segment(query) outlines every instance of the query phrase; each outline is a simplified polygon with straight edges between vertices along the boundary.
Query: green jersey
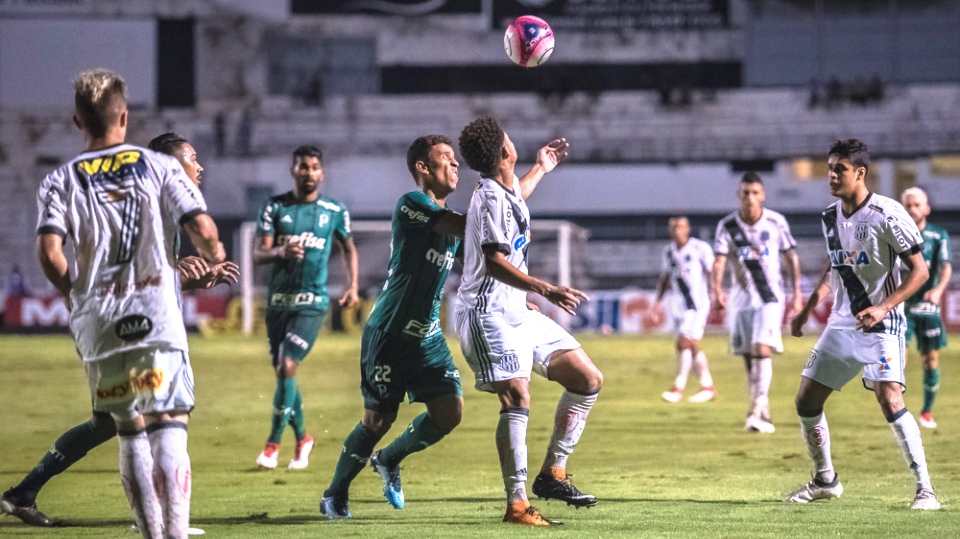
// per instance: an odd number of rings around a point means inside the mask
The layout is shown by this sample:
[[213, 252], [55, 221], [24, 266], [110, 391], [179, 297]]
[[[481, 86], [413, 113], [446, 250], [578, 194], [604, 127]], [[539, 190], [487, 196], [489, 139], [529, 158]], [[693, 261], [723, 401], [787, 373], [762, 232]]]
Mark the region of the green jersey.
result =
[[402, 196], [397, 203], [392, 219], [392, 240], [388, 276], [382, 292], [377, 299], [366, 324], [398, 337], [414, 340], [421, 340], [441, 333], [439, 315], [445, 281], [452, 267], [460, 238], [432, 231], [437, 220], [450, 211], [440, 206], [423, 192], [411, 192]]
[[924, 294], [939, 284], [939, 274], [943, 265], [951, 263], [950, 243], [947, 231], [941, 227], [928, 223], [921, 232], [923, 239], [921, 253], [929, 268], [929, 279], [904, 303], [911, 305], [923, 303]]
[[265, 203], [258, 219], [258, 236], [273, 236], [275, 247], [298, 241], [304, 250], [304, 257], [300, 259], [277, 260], [272, 265], [267, 294], [267, 309], [296, 309], [313, 308], [327, 310], [329, 302], [326, 284], [328, 274], [328, 262], [334, 236], [341, 241], [351, 237], [349, 213], [344, 205], [332, 199], [320, 196], [313, 202], [297, 202], [292, 191], [270, 198]]

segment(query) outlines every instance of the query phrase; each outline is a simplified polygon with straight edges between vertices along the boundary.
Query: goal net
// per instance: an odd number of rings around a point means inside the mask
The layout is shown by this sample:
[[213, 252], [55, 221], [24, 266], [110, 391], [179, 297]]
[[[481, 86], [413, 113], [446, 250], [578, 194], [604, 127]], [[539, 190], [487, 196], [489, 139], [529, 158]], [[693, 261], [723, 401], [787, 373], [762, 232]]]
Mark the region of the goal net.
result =
[[[529, 268], [530, 274], [560, 285], [579, 287], [586, 287], [587, 275], [586, 246], [588, 234], [584, 228], [563, 220], [539, 220], [533, 222], [532, 241], [530, 245]], [[360, 309], [361, 318], [367, 313], [387, 277], [387, 269], [391, 253], [391, 222], [387, 220], [353, 220], [351, 224], [353, 239], [358, 251], [361, 295], [364, 299]], [[257, 323], [257, 313], [261, 311], [265, 302], [269, 265], [258, 266], [253, 263], [253, 253], [256, 237], [256, 222], [243, 222], [237, 232], [236, 245], [241, 274], [240, 282], [242, 313], [242, 330], [245, 335], [252, 334]], [[336, 308], [335, 299], [339, 297], [346, 282], [346, 268], [339, 253], [339, 245], [335, 242], [336, 247], [330, 258], [328, 284], [332, 309]], [[459, 262], [453, 270], [459, 274], [460, 266]], [[460, 282], [451, 276], [450, 282]], [[455, 296], [448, 293], [447, 301]]]

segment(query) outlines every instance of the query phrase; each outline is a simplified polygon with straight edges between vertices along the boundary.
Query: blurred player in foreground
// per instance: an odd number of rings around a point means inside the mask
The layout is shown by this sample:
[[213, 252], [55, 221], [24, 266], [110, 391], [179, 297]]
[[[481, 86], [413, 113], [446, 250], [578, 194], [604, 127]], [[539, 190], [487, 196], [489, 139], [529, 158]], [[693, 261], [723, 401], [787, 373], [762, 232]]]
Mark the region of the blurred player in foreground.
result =
[[[811, 311], [833, 289], [833, 306], [827, 325], [814, 347], [803, 372], [795, 402], [803, 437], [816, 470], [813, 479], [788, 496], [787, 502], [802, 503], [839, 497], [844, 491], [832, 464], [830, 431], [824, 413], [824, 404], [833, 391], [838, 391], [861, 372], [864, 387], [873, 392], [916, 480], [916, 494], [912, 506], [913, 510], [935, 510], [941, 507], [932, 488], [919, 426], [904, 404], [904, 335], [906, 324], [902, 303], [919, 289], [927, 279], [928, 271], [921, 252], [923, 240], [917, 227], [901, 205], [893, 200], [870, 192], [864, 183], [870, 163], [867, 146], [855, 138], [835, 142], [829, 152], [828, 163], [830, 192], [839, 199], [822, 213], [822, 225], [830, 264], [813, 293], [791, 323], [791, 334], [799, 337]], [[905, 276], [901, 280], [901, 264], [907, 266]]]
[[[62, 434], [34, 468], [24, 478], [17, 486], [6, 491], [0, 498], [0, 511], [16, 516], [29, 525], [49, 527], [59, 524], [56, 520], [50, 518], [36, 508], [36, 499], [44, 485], [53, 477], [63, 472], [93, 449], [116, 436], [116, 426], [109, 413], [94, 411], [90, 420], [74, 427]], [[180, 289], [184, 290], [213, 287], [220, 284], [236, 284], [238, 277], [238, 267], [230, 261], [210, 266], [201, 257], [186, 257], [178, 261]], [[198, 187], [203, 169], [197, 160], [196, 153], [188, 141], [173, 133], [167, 133], [154, 138], [148, 145], [148, 149], [176, 157], [191, 181]], [[200, 531], [191, 527], [191, 534]]]
[[[345, 439], [330, 487], [323, 494], [319, 510], [330, 519], [350, 518], [347, 490], [370, 456], [371, 466], [384, 482], [384, 496], [395, 509], [402, 509], [405, 503], [400, 478], [400, 464], [405, 457], [439, 442], [459, 424], [462, 417], [463, 403], [459, 372], [444, 338], [439, 318], [445, 283], [464, 233], [465, 216], [446, 208], [446, 198], [457, 188], [459, 164], [455, 158], [451, 140], [441, 135], [428, 135], [415, 140], [407, 151], [407, 165], [419, 189], [402, 196], [396, 204], [392, 221], [392, 245], [387, 281], [372, 310], [363, 331], [361, 354], [361, 391], [364, 402], [363, 419]], [[376, 444], [392, 426], [406, 394], [411, 402], [424, 402], [427, 408], [388, 446], [371, 455]]]
[[565, 387], [557, 407], [553, 432], [541, 470], [533, 484], [533, 493], [542, 498], [562, 500], [578, 507], [596, 505], [596, 497], [578, 491], [565, 471], [567, 460], [579, 440], [602, 385], [602, 375], [577, 341], [560, 326], [544, 315], [527, 307], [527, 292], [539, 294], [571, 315], [586, 295], [579, 290], [551, 284], [527, 275], [527, 252], [531, 240], [530, 215], [525, 202], [544, 175], [552, 171], [565, 156], [568, 145], [565, 139], [554, 140], [539, 150], [535, 166], [522, 178], [515, 177], [516, 147], [495, 119], [486, 115], [465, 126], [459, 139], [460, 153], [468, 165], [482, 175], [467, 212], [463, 281], [458, 294], [456, 325], [462, 351], [475, 375], [477, 390], [496, 393], [502, 405], [495, 437], [508, 504], [503, 522], [534, 526], [547, 526], [559, 523], [546, 519], [528, 502], [526, 490], [527, 468], [526, 434], [530, 403], [529, 379], [533, 371]]
[[[765, 194], [762, 179], [755, 172], [748, 172], [741, 179], [737, 193], [740, 203], [740, 209], [723, 218], [717, 226], [714, 248], [716, 257], [712, 273], [715, 295], [714, 308], [720, 310], [729, 307], [731, 353], [743, 356], [751, 399], [745, 426], [748, 432], [771, 433], [775, 431], [769, 412], [769, 394], [773, 373], [771, 356], [773, 352], [783, 353], [781, 330], [784, 313], [785, 294], [781, 270], [781, 256], [786, 259], [793, 286], [792, 311], [797, 313], [802, 305], [800, 286], [800, 263], [795, 250], [796, 244], [786, 220], [780, 213], [764, 208]], [[722, 285], [724, 270], [729, 255], [732, 264], [733, 274], [729, 305]]]
[[[146, 537], [185, 537], [188, 532], [191, 482], [187, 438], [187, 421], [194, 404], [192, 371], [187, 354], [187, 340], [181, 312], [175, 249], [181, 224], [200, 254], [211, 262], [221, 262], [225, 256], [214, 222], [206, 215], [203, 197], [174, 158], [125, 144], [127, 121], [125, 81], [108, 70], [82, 72], [75, 82], [75, 124], [85, 133], [86, 151], [44, 179], [39, 189], [38, 254], [43, 273], [69, 301], [71, 327], [79, 353], [86, 366], [95, 411], [111, 413], [119, 436], [121, 477], [140, 532]], [[62, 245], [69, 239], [76, 254], [74, 281]]]
[[947, 337], [941, 314], [942, 298], [952, 276], [950, 242], [947, 230], [926, 221], [931, 211], [926, 193], [916, 186], [903, 191], [901, 198], [904, 207], [920, 231], [923, 239], [921, 253], [930, 273], [928, 280], [905, 302], [907, 322], [906, 342], [910, 342], [912, 336], [916, 335], [918, 349], [922, 356], [924, 376], [923, 380], [924, 390], [923, 406], [918, 423], [923, 427], [933, 429], [938, 426], [932, 415], [932, 409], [939, 386], [939, 350], [947, 345]]
[[653, 310], [657, 317], [657, 323], [662, 323], [661, 315], [663, 311], [662, 300], [668, 290], [672, 292], [666, 312], [671, 321], [677, 337], [676, 343], [678, 370], [673, 387], [661, 395], [667, 402], [676, 403], [681, 400], [691, 369], [695, 370], [700, 380], [700, 391], [689, 397], [689, 402], [700, 403], [709, 401], [717, 397], [706, 356], [699, 346], [710, 311], [710, 272], [714, 263], [714, 255], [709, 243], [690, 236], [690, 223], [684, 216], [669, 218], [668, 227], [672, 242], [663, 249], [662, 272], [658, 283], [656, 303]]
[[322, 154], [319, 148], [307, 144], [294, 149], [290, 173], [294, 181], [294, 189], [266, 200], [258, 219], [258, 237], [254, 252], [254, 263], [271, 265], [267, 296], [266, 321], [272, 363], [276, 378], [271, 427], [265, 447], [255, 460], [262, 469], [274, 469], [278, 464], [279, 445], [287, 423], [293, 427], [297, 445], [288, 469], [302, 469], [307, 467], [315, 440], [306, 432], [301, 393], [296, 380], [299, 365], [311, 350], [329, 307], [327, 288], [328, 263], [334, 239], [340, 244], [348, 270], [348, 283], [338, 303], [345, 309], [358, 304], [358, 258], [350, 230], [349, 212], [341, 202], [319, 195], [319, 186], [324, 178]]

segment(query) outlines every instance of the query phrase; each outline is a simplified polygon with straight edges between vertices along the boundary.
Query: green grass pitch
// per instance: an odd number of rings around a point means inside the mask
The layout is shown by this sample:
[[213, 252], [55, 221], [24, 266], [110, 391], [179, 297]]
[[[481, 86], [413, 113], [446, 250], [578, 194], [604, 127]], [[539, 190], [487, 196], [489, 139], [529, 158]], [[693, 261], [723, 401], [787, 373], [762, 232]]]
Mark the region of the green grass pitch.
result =
[[[329, 482], [342, 439], [362, 416], [358, 362], [360, 337], [323, 334], [297, 377], [304, 395], [307, 426], [317, 442], [308, 470], [288, 471], [285, 466], [295, 448], [289, 428], [281, 448], [281, 467], [271, 472], [258, 471], [253, 463], [267, 435], [274, 384], [265, 339], [191, 339], [198, 405], [190, 425], [190, 445], [194, 482], [192, 521], [211, 537], [484, 537], [634, 537], [757, 538], [849, 536], [876, 537], [957, 537], [960, 515], [954, 501], [960, 499], [960, 415], [960, 355], [954, 343], [942, 354], [942, 387], [935, 412], [941, 428], [922, 431], [930, 467], [944, 510], [928, 513], [910, 512], [915, 483], [872, 395], [854, 382], [827, 403], [835, 463], [846, 489], [842, 499], [801, 506], [783, 504], [782, 495], [809, 479], [811, 465], [802, 444], [792, 402], [813, 338], [787, 340], [787, 353], [776, 359], [771, 405], [777, 432], [769, 436], [742, 432], [746, 395], [742, 360], [727, 356], [723, 337], [708, 337], [705, 341], [720, 398], [710, 404], [666, 404], [659, 396], [673, 382], [674, 360], [670, 338], [582, 337], [583, 346], [605, 374], [605, 387], [569, 467], [577, 485], [602, 500], [594, 509], [575, 510], [555, 501], [534, 501], [548, 517], [565, 521], [563, 528], [532, 530], [500, 524], [504, 502], [493, 437], [499, 407], [495, 397], [472, 390], [473, 378], [452, 341], [464, 379], [466, 404], [463, 424], [443, 442], [406, 460], [402, 471], [408, 508], [395, 511], [384, 502], [378, 477], [366, 469], [352, 485], [351, 521], [329, 522], [317, 510], [320, 494]], [[68, 337], [0, 337], [0, 488], [17, 483], [58, 435], [89, 416], [89, 398], [82, 367]], [[131, 516], [118, 478], [116, 441], [110, 441], [48, 484], [37, 502], [42, 510], [72, 526], [54, 530], [30, 528], [11, 518], [0, 519], [0, 536], [130, 538]], [[528, 440], [531, 482], [545, 450], [559, 387], [535, 377]], [[919, 357], [912, 351], [908, 371], [907, 407], [918, 413], [922, 397]], [[388, 440], [424, 408], [420, 405], [405, 406]]]

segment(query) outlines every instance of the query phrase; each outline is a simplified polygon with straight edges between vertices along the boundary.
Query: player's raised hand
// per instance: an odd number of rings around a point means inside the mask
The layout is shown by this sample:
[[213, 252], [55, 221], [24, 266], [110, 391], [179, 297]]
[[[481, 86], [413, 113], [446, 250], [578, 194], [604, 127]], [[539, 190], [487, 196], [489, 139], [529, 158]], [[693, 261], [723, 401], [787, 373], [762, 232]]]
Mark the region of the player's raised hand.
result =
[[549, 301], [571, 315], [575, 315], [576, 307], [580, 304], [581, 300], [589, 300], [589, 298], [584, 292], [569, 287], [561, 286], [557, 286], [548, 291], [544, 296]]
[[569, 144], [564, 137], [552, 141], [543, 147], [538, 151], [537, 162], [546, 174], [550, 172], [562, 161], [568, 156], [568, 152]]
[[856, 315], [857, 324], [856, 329], [861, 330], [865, 330], [870, 328], [881, 322], [888, 313], [888, 311], [881, 306], [871, 306]]
[[358, 291], [356, 287], [349, 287], [344, 293], [339, 300], [339, 305], [344, 308], [349, 308], [353, 307], [359, 303]]

